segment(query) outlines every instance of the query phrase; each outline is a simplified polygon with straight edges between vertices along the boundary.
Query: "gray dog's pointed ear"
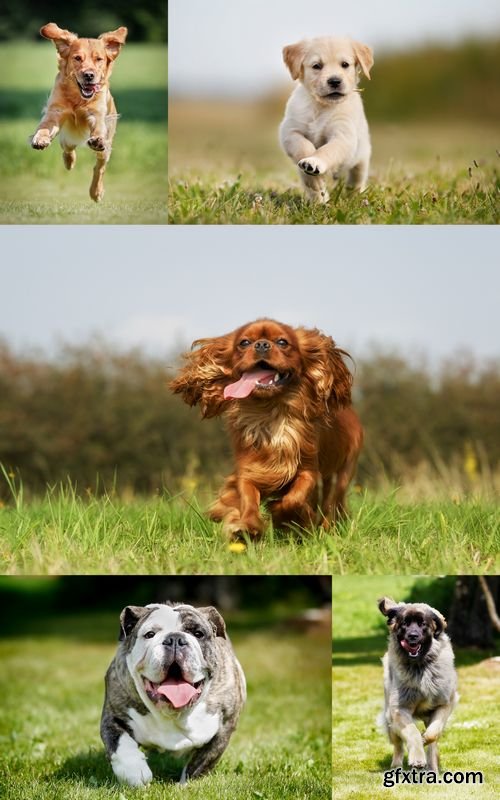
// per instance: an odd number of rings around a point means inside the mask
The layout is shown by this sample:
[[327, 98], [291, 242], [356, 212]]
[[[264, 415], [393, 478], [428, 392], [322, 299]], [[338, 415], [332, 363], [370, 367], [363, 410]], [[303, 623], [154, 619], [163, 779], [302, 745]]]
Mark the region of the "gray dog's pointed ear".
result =
[[381, 597], [377, 602], [378, 607], [383, 615], [387, 616], [388, 620], [389, 625], [393, 620], [402, 606], [402, 604], [395, 602], [392, 598], [386, 597]]
[[208, 620], [212, 626], [216, 636], [227, 639], [225, 622], [220, 614], [215, 607], [208, 607], [198, 608], [197, 611], [203, 615]]
[[290, 45], [284, 47], [282, 52], [283, 54], [283, 59], [291, 75], [294, 80], [298, 79], [301, 75], [302, 67], [307, 47], [307, 41], [302, 41], [297, 43]]
[[127, 606], [122, 611], [120, 615], [120, 630], [119, 641], [123, 641], [132, 631], [140, 619], [150, 613], [150, 609], [142, 607], [132, 606]]
[[444, 631], [447, 627], [447, 623], [446, 620], [440, 612], [433, 608], [431, 609], [432, 615], [432, 619], [434, 623], [435, 627], [434, 638], [438, 638]]
[[368, 46], [353, 40], [352, 44], [357, 64], [360, 66], [365, 76], [370, 80], [370, 71], [374, 63], [373, 53], [372, 49]]

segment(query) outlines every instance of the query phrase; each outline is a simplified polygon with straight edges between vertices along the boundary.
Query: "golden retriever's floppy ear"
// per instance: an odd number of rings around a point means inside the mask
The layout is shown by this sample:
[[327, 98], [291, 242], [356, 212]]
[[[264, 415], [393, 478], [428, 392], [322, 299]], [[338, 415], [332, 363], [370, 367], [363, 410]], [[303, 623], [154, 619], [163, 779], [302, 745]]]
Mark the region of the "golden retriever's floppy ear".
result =
[[115, 60], [119, 54], [122, 46], [124, 45], [129, 30], [125, 27], [121, 27], [114, 31], [101, 34], [98, 38], [104, 42], [107, 54], [110, 60]]
[[45, 38], [52, 40], [54, 43], [58, 52], [63, 58], [67, 56], [71, 43], [77, 39], [77, 35], [67, 30], [60, 28], [57, 24], [50, 22], [42, 27], [40, 30], [40, 34]]
[[353, 40], [352, 45], [357, 64], [360, 66], [365, 76], [370, 80], [370, 71], [374, 63], [373, 53], [372, 49], [368, 46]]
[[307, 49], [307, 41], [302, 41], [297, 43], [290, 45], [284, 47], [282, 52], [283, 54], [283, 59], [293, 79], [295, 80], [299, 78], [301, 74], [302, 66]]
[[333, 409], [347, 406], [351, 404], [351, 398], [352, 376], [343, 359], [344, 355], [349, 356], [346, 352], [337, 347], [332, 338], [323, 334], [318, 329], [310, 329], [300, 328], [295, 330], [304, 364], [304, 377], [309, 383], [317, 402], [315, 410], [321, 413], [325, 410], [325, 405]]
[[200, 405], [203, 418], [213, 417], [222, 413], [224, 400], [223, 392], [231, 377], [232, 334], [220, 337], [193, 341], [192, 352], [184, 354], [185, 364], [175, 379], [170, 383], [170, 387], [173, 392], [181, 395], [184, 402], [191, 406]]

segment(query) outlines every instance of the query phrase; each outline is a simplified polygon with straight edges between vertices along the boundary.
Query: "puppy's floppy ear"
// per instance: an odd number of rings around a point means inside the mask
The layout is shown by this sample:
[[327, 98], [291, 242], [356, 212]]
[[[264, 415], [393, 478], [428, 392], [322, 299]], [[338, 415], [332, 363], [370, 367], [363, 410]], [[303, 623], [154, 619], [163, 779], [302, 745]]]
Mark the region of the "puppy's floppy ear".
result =
[[441, 634], [446, 629], [447, 625], [446, 620], [440, 612], [433, 608], [431, 608], [431, 614], [432, 620], [435, 626], [434, 638], [438, 639]]
[[293, 80], [300, 78], [304, 59], [307, 49], [307, 41], [304, 40], [297, 43], [290, 45], [284, 47], [282, 52], [284, 61], [290, 73]]
[[210, 622], [217, 637], [227, 638], [226, 627], [224, 620], [216, 608], [212, 606], [199, 608], [196, 610], [201, 613]]
[[114, 31], [101, 34], [98, 38], [104, 42], [108, 58], [112, 61], [116, 59], [120, 52], [121, 48], [125, 43], [128, 31], [127, 27], [120, 27]]
[[44, 37], [53, 41], [59, 54], [64, 58], [68, 55], [70, 44], [77, 39], [77, 35], [67, 30], [60, 28], [57, 24], [50, 22], [42, 27], [40, 30], [40, 34]]
[[122, 611], [120, 615], [120, 631], [119, 640], [122, 641], [130, 634], [140, 619], [150, 613], [151, 609], [143, 607], [131, 606], [127, 606]]
[[374, 63], [373, 53], [372, 49], [368, 46], [353, 40], [352, 45], [357, 64], [360, 66], [365, 76], [370, 80], [370, 71]]
[[316, 411], [324, 411], [325, 404], [333, 409], [347, 406], [351, 404], [352, 375], [343, 360], [343, 356], [348, 354], [336, 346], [332, 338], [323, 334], [317, 329], [298, 328], [295, 332], [297, 336], [304, 365], [304, 377], [308, 381], [317, 402]]
[[378, 607], [383, 615], [387, 616], [387, 622], [389, 626], [393, 622], [395, 617], [404, 604], [396, 603], [392, 598], [386, 597], [381, 597], [377, 602]]
[[193, 343], [191, 352], [184, 354], [185, 364], [175, 379], [170, 383], [170, 387], [173, 392], [181, 395], [182, 399], [190, 406], [200, 405], [203, 418], [208, 418], [216, 416], [222, 413], [224, 400], [223, 394], [224, 388], [230, 381], [232, 370], [232, 333], [221, 337], [197, 340]]

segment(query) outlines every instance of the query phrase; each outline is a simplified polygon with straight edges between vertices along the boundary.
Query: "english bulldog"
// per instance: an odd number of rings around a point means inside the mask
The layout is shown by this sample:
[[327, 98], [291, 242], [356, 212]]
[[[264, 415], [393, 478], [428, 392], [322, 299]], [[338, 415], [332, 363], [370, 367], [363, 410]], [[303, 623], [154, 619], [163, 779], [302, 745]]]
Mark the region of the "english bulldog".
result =
[[101, 721], [101, 736], [114, 773], [118, 780], [133, 787], [146, 786], [152, 779], [152, 773], [140, 746], [171, 752], [183, 761], [180, 783], [202, 775], [214, 766], [226, 748], [246, 698], [245, 676], [227, 636], [224, 620], [214, 607], [196, 608], [190, 605], [151, 604], [144, 607], [126, 606], [119, 617], [121, 628], [117, 652], [107, 671], [105, 681], [105, 697]]

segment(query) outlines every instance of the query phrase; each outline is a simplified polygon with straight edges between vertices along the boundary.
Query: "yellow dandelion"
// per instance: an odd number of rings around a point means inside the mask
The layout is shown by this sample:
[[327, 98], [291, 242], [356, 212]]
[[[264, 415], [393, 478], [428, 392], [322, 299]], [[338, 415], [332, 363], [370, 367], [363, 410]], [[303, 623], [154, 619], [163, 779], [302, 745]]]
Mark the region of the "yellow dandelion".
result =
[[239, 553], [243, 553], [247, 549], [247, 545], [243, 542], [233, 542], [228, 545], [228, 548], [230, 552]]

